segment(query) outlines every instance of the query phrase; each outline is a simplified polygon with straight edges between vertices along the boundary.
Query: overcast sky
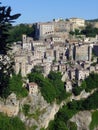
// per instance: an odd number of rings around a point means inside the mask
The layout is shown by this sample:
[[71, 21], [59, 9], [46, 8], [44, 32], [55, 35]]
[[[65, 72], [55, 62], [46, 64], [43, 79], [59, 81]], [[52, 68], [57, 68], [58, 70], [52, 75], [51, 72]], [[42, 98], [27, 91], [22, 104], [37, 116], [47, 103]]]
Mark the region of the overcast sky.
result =
[[41, 22], [50, 21], [54, 19], [60, 18], [67, 19], [65, 18], [77, 17], [85, 19], [93, 19], [98, 18], [98, 0], [1, 0], [2, 4], [2, 5], [7, 6], [11, 6], [12, 10], [12, 14], [19, 13], [21, 13], [21, 17], [16, 20], [16, 24], [23, 23], [28, 23]]

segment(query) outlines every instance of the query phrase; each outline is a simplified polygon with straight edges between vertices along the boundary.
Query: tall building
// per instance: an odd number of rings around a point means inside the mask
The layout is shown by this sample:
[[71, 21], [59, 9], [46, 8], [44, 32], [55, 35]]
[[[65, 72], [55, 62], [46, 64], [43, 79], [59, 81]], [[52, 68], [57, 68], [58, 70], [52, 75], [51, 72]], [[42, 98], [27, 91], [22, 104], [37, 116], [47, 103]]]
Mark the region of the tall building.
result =
[[74, 60], [78, 61], [81, 60], [86, 61], [91, 60], [92, 51], [89, 45], [75, 45], [74, 48]]
[[62, 36], [64, 32], [68, 32], [75, 29], [76, 28], [83, 27], [81, 28], [85, 27], [85, 20], [84, 19], [76, 18], [71, 18], [67, 20], [60, 19], [49, 22], [37, 23], [35, 24], [36, 32], [35, 30], [36, 36], [36, 38], [40, 39], [41, 38], [46, 38], [47, 36], [51, 36], [55, 35], [60, 36], [58, 33], [62, 33]]
[[22, 36], [22, 45], [23, 49], [30, 50], [28, 51], [32, 50], [32, 48], [33, 38], [29, 37], [27, 37], [24, 33]]
[[78, 26], [76, 27], [85, 27], [85, 20], [80, 18], [70, 18], [69, 21], [74, 24]]
[[40, 39], [41, 38], [45, 38], [45, 37], [54, 33], [54, 23], [52, 22], [47, 22], [45, 23], [37, 23], [36, 26], [36, 38]]

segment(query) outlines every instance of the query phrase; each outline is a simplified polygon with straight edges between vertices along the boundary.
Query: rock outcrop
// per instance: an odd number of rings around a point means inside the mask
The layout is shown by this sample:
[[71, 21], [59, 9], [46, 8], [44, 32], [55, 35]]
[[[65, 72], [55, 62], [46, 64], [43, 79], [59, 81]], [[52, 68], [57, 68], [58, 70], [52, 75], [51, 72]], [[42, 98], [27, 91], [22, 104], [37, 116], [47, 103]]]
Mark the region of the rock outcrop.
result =
[[80, 112], [73, 116], [70, 120], [71, 122], [75, 122], [77, 126], [77, 130], [89, 130], [89, 126], [91, 122], [92, 118], [91, 115], [92, 115], [90, 111], [80, 111]]
[[16, 95], [13, 93], [8, 96], [8, 97], [4, 102], [2, 98], [0, 101], [0, 112], [2, 112], [8, 115], [9, 116], [14, 116], [18, 115], [19, 109], [19, 100], [17, 100]]
[[[41, 130], [39, 129], [43, 127], [46, 128], [47, 128], [50, 121], [51, 120], [55, 119], [54, 118], [54, 116], [58, 111], [60, 106], [55, 103], [55, 102], [52, 104], [47, 103], [44, 99], [43, 96], [42, 97], [40, 92], [36, 95], [30, 95], [27, 97], [21, 100], [20, 103], [21, 112], [19, 112], [19, 116], [23, 122], [25, 122], [26, 125], [30, 127], [33, 125], [35, 126], [35, 125], [37, 126], [37, 130]], [[30, 105], [30, 109], [28, 115], [29, 116], [25, 116], [22, 110], [22, 107], [26, 104]]]

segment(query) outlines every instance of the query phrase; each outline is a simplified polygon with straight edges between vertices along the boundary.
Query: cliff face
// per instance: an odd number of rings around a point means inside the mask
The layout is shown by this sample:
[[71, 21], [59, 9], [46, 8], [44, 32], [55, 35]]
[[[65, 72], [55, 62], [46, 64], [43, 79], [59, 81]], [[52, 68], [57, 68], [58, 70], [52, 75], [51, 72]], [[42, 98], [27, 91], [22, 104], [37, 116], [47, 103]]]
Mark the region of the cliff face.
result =
[[[8, 115], [9, 116], [16, 116], [16, 115], [25, 123], [27, 127], [32, 127], [36, 126], [36, 130], [40, 130], [40, 128], [47, 128], [50, 121], [53, 120], [55, 115], [58, 111], [65, 103], [63, 102], [59, 105], [54, 102], [53, 104], [50, 104], [45, 101], [43, 97], [42, 97], [40, 92], [39, 92], [36, 94], [28, 95], [27, 97], [19, 100], [18, 101], [15, 94], [8, 95], [10, 96], [4, 102], [1, 98], [0, 101], [0, 112], [2, 112]], [[92, 120], [92, 112], [90, 111], [80, 111], [70, 119], [71, 122], [75, 122], [77, 126], [77, 130], [90, 130], [90, 128], [89, 127]], [[28, 109], [26, 107], [25, 111], [27, 112], [24, 112], [24, 107], [25, 105], [29, 106]], [[96, 130], [98, 130], [98, 128], [93, 129]], [[70, 99], [71, 101], [71, 98]]]
[[92, 118], [91, 120], [91, 112], [87, 111], [80, 111], [80, 112], [73, 116], [70, 120], [70, 121], [75, 122], [77, 126], [77, 130], [89, 130], [89, 126], [91, 122]]
[[8, 115], [9, 116], [14, 116], [18, 115], [19, 109], [19, 100], [17, 100], [16, 96], [13, 92], [12, 95], [11, 93], [5, 101], [2, 99], [0, 101], [0, 112], [2, 112]]
[[[98, 130], [98, 124], [95, 124], [93, 128], [94, 129], [90, 128], [90, 125], [92, 121], [92, 112], [88, 111], [81, 111], [79, 112], [70, 119], [71, 122], [75, 122], [77, 126], [77, 130]], [[93, 112], [94, 112], [94, 111], [93, 110]], [[97, 119], [96, 118], [96, 120], [97, 120]]]
[[[40, 92], [39, 92], [35, 94], [31, 94], [29, 95], [25, 98], [18, 100], [17, 99], [16, 95], [13, 93], [10, 95], [9, 96], [6, 100], [0, 99], [0, 112], [2, 112], [6, 114], [11, 117], [12, 116], [17, 116], [25, 123], [27, 127], [31, 127], [36, 126], [36, 130], [40, 130], [40, 128], [44, 127], [44, 128], [48, 127], [49, 121], [54, 119], [54, 115], [58, 112], [60, 106], [55, 103], [55, 102], [52, 104], [47, 103], [44, 99]], [[28, 106], [29, 109], [25, 108], [26, 114], [24, 111], [24, 106]]]
[[[49, 104], [45, 101], [41, 95], [40, 91], [37, 95], [29, 95], [29, 96], [25, 98], [20, 101], [20, 111], [18, 115], [23, 122], [28, 126], [30, 127], [32, 126], [36, 126], [37, 128], [37, 130], [41, 130], [39, 129], [43, 127], [46, 128], [48, 125], [49, 121], [54, 119], [54, 115], [58, 112], [59, 108], [59, 105], [55, 104], [57, 103]], [[31, 107], [30, 108], [27, 115], [24, 114], [22, 109], [25, 104], [27, 104]]]

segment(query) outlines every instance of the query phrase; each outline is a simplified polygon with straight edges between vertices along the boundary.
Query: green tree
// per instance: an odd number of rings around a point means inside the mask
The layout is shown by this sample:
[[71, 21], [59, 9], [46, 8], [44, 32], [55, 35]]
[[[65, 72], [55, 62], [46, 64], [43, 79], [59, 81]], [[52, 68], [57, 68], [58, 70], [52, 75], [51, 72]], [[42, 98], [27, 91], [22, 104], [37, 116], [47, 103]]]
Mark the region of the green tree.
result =
[[92, 120], [90, 124], [90, 130], [94, 130], [95, 127], [98, 127], [98, 111], [97, 110], [93, 112], [92, 115]]
[[60, 72], [54, 72], [52, 70], [48, 76], [48, 78], [49, 78], [51, 83], [52, 83], [55, 88], [56, 92], [56, 98], [58, 102], [58, 103], [67, 98], [68, 94], [67, 96], [66, 92], [64, 88], [64, 84], [61, 80], [62, 75], [61, 74]]
[[18, 75], [14, 74], [13, 74], [11, 78], [10, 76], [8, 87], [9, 88], [8, 91], [10, 93], [14, 92], [17, 96], [18, 97], [26, 97], [28, 94], [27, 89], [21, 86], [23, 85], [22, 77], [19, 73]]
[[24, 123], [17, 117], [13, 117], [11, 118], [1, 113], [0, 114], [0, 130], [26, 130]]
[[30, 26], [26, 24], [19, 24], [21, 25], [12, 26], [12, 27], [9, 31], [10, 36], [9, 34], [9, 40], [12, 42], [22, 41], [22, 34], [26, 34], [27, 36], [34, 37], [34, 27], [32, 26]]
[[5, 97], [7, 92], [6, 89], [7, 91], [7, 86], [9, 79], [10, 75], [12, 72], [12, 67], [13, 63], [12, 65], [13, 62], [9, 62], [10, 60], [8, 53], [8, 52], [10, 49], [10, 44], [8, 40], [9, 35], [8, 32], [9, 28], [10, 29], [12, 21], [13, 23], [14, 21], [13, 20], [17, 19], [20, 15], [20, 14], [11, 15], [11, 7], [4, 6], [0, 6], [0, 58], [1, 56], [0, 65], [0, 96]]
[[24, 104], [23, 108], [22, 108], [25, 115], [25, 116], [29, 116], [28, 115], [30, 109], [30, 105], [28, 104]]
[[43, 75], [39, 73], [34, 73], [34, 72], [28, 75], [28, 77], [30, 82], [36, 82], [38, 85], [45, 100], [50, 103], [53, 102], [56, 97], [56, 93], [55, 89], [53, 85], [49, 80], [48, 78], [44, 78], [44, 76]]
[[88, 37], [95, 37], [96, 35], [97, 33], [98, 35], [98, 28], [94, 28], [92, 24], [89, 23], [86, 27], [86, 28], [81, 31], [81, 34], [86, 35]]
[[43, 67], [44, 66], [37, 65], [33, 67], [35, 68], [32, 69], [32, 72], [37, 73], [43, 73], [44, 72]]

